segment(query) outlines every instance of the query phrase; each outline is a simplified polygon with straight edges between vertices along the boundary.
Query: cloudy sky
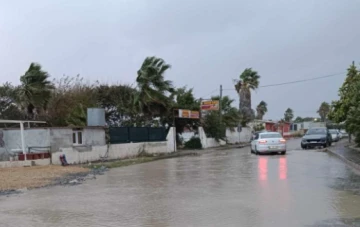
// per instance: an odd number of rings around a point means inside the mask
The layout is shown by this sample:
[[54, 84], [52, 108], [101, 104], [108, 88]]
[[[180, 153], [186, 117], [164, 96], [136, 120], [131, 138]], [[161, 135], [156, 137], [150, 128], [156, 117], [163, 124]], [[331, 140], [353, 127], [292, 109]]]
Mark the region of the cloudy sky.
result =
[[146, 56], [157, 56], [166, 60], [173, 68], [165, 75], [177, 86], [193, 87], [197, 97], [207, 98], [218, 93], [220, 83], [224, 88], [224, 95], [228, 95], [238, 101], [233, 82], [245, 68], [252, 67], [261, 75], [260, 86], [344, 73], [333, 77], [288, 85], [260, 88], [253, 93], [253, 109], [262, 100], [267, 101], [269, 111], [265, 118], [280, 119], [287, 107], [293, 108], [296, 116], [317, 116], [316, 111], [322, 101], [330, 101], [337, 98], [338, 87], [342, 84], [346, 70], [353, 60], [359, 65], [360, 59], [360, 30], [358, 24], [360, 20], [360, 1], [354, 0], [247, 0], [227, 0], [223, 1], [209, 0], [104, 0], [100, 1], [82, 0], [32, 0], [0, 0], [0, 83], [8, 81], [18, 85], [20, 76], [24, 73], [31, 62], [39, 62], [55, 79], [65, 74], [72, 76], [79, 74], [90, 81], [98, 80], [104, 83], [134, 83], [137, 70]]

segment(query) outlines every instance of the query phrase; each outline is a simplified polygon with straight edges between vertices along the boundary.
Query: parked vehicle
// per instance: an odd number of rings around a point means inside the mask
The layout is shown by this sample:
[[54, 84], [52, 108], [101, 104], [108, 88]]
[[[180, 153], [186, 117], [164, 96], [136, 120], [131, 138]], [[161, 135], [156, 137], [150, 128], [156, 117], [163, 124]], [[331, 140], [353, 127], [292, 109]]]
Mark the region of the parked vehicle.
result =
[[348, 137], [349, 136], [347, 132], [343, 129], [341, 130], [340, 131], [341, 135], [342, 133], [342, 137]]
[[276, 132], [268, 132], [264, 131], [266, 132], [256, 132], [252, 141], [251, 142], [251, 153], [259, 154], [272, 153], [277, 153], [286, 154], [286, 140], [282, 137], [280, 133]]
[[337, 142], [341, 139], [340, 138], [338, 130], [334, 129], [330, 129], [329, 131], [331, 135], [331, 136], [333, 142]]
[[305, 135], [303, 137], [301, 143], [301, 148], [303, 149], [314, 148], [320, 146], [324, 147], [331, 146], [332, 141], [330, 132], [329, 131], [326, 127], [316, 127], [318, 128], [313, 128], [309, 129]]
[[342, 139], [343, 136], [341, 132], [339, 131], [341, 130], [337, 130], [339, 138], [340, 139]]

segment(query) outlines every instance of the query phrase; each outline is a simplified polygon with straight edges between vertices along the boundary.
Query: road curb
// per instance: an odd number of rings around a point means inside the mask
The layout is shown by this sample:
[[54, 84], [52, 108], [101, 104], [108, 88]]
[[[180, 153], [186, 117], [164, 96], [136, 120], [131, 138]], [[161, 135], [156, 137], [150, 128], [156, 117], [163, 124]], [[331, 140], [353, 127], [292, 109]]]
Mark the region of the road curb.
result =
[[354, 169], [360, 173], [360, 165], [353, 162], [343, 156], [328, 148], [327, 149], [327, 150], [329, 154], [334, 156], [341, 160], [350, 167]]

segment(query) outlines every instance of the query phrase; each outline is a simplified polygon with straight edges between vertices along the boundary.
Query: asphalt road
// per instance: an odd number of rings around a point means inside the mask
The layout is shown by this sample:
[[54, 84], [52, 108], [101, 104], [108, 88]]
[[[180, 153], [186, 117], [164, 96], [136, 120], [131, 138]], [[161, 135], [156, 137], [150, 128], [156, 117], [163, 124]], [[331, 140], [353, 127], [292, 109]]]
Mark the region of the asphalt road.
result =
[[115, 169], [96, 179], [74, 187], [57, 187], [30, 191], [23, 194], [7, 197], [0, 197], [0, 222], [2, 227], [22, 226], [35, 227], [49, 226], [53, 227], [74, 226], [154, 226], [158, 227], [173, 226], [241, 226], [245, 227], [274, 226], [278, 227], [299, 226], [360, 226], [360, 177], [354, 173], [342, 162], [326, 153], [315, 150], [300, 150], [300, 140], [288, 140], [288, 155], [251, 155], [249, 148], [235, 149], [203, 154], [205, 155], [163, 160]]

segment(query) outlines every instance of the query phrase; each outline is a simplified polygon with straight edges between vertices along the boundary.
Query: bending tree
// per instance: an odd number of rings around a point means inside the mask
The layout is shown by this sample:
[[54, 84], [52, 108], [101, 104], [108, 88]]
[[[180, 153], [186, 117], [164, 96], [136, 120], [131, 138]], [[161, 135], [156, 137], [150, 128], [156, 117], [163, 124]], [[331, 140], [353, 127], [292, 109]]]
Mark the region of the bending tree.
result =
[[240, 76], [240, 79], [236, 82], [235, 89], [237, 92], [239, 96], [239, 110], [242, 116], [242, 125], [244, 126], [253, 119], [254, 119], [255, 116], [254, 112], [251, 107], [251, 90], [253, 90], [257, 89], [259, 85], [259, 81], [260, 77], [257, 72], [252, 70], [251, 68], [246, 68]]
[[33, 119], [35, 115], [41, 113], [42, 111], [46, 111], [48, 103], [51, 97], [51, 92], [54, 88], [53, 84], [48, 80], [50, 76], [47, 72], [42, 70], [41, 65], [35, 63], [31, 63], [29, 68], [24, 75], [20, 77], [21, 84], [18, 91], [19, 98], [22, 106], [26, 111], [28, 118]]
[[322, 122], [325, 122], [326, 119], [328, 114], [330, 111], [330, 104], [326, 102], [322, 102], [318, 110], [317, 109], [317, 114], [318, 112]]
[[293, 119], [294, 115], [293, 110], [290, 108], [289, 108], [285, 111], [284, 116], [284, 120], [287, 122], [289, 122]]
[[256, 109], [257, 113], [257, 119], [258, 119], [262, 120], [264, 115], [265, 115], [268, 110], [267, 107], [267, 103], [265, 101], [261, 101], [258, 105]]
[[174, 89], [171, 81], [164, 79], [164, 74], [171, 66], [165, 63], [163, 59], [154, 56], [152, 57], [147, 57], [144, 61], [141, 67], [138, 71], [136, 80], [139, 91], [134, 100], [134, 104], [135, 104], [139, 111], [145, 115], [148, 121], [153, 119], [155, 117], [163, 117], [171, 108], [171, 99], [166, 95], [169, 93], [173, 93]]

